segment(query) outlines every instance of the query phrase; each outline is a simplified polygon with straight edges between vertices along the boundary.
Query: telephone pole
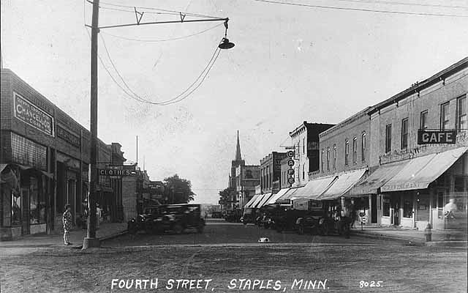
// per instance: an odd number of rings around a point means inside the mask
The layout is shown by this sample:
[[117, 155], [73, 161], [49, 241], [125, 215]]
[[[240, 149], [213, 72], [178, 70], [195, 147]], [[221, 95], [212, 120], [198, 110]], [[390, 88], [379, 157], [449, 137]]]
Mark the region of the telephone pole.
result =
[[[138, 12], [135, 7], [136, 23], [132, 23], [117, 25], [104, 26], [100, 28], [98, 23], [99, 9], [99, 0], [93, 0], [91, 32], [91, 80], [90, 123], [91, 138], [90, 149], [90, 190], [88, 202], [89, 214], [89, 220], [87, 224], [87, 233], [86, 237], [83, 241], [83, 249], [94, 247], [100, 247], [100, 240], [96, 236], [96, 225], [97, 221], [96, 212], [96, 196], [97, 186], [99, 179], [97, 165], [97, 144], [98, 106], [98, 34], [101, 29], [136, 26], [146, 25], [179, 23], [190, 22], [204, 22], [223, 21], [225, 28], [225, 34], [218, 47], [220, 49], [229, 49], [235, 46], [227, 38], [228, 18], [221, 18], [187, 19], [185, 14], [179, 13], [180, 20], [162, 21], [142, 22], [143, 13]], [[137, 158], [138, 161], [138, 153]]]
[[96, 223], [97, 219], [96, 214], [96, 193], [98, 181], [97, 162], [97, 122], [98, 95], [98, 69], [97, 65], [98, 55], [98, 37], [99, 29], [98, 25], [99, 9], [99, 0], [93, 0], [91, 36], [91, 91], [90, 114], [90, 129], [91, 133], [90, 154], [90, 190], [88, 202], [89, 214], [89, 220], [87, 224], [87, 235], [83, 242], [83, 250], [92, 247], [100, 247], [100, 240], [96, 236]]

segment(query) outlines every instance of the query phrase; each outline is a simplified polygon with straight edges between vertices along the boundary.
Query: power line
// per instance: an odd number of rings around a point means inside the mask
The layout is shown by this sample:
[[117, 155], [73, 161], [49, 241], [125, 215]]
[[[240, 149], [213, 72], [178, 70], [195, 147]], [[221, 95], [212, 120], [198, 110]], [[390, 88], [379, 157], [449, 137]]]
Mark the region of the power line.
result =
[[[220, 53], [220, 49], [217, 47], [206, 67], [204, 69], [196, 79], [188, 88], [178, 95], [173, 98], [161, 102], [157, 102], [151, 101], [141, 97], [132, 90], [125, 81], [124, 79], [117, 69], [111, 57], [106, 45], [103, 37], [101, 36], [104, 46], [104, 48], [110, 61], [112, 66], [119, 77], [127, 89], [126, 91], [115, 79], [116, 78], [111, 77], [114, 82], [123, 90], [125, 94], [138, 101], [144, 103], [156, 105], [165, 106], [176, 103], [180, 102], [188, 97], [197, 89], [198, 89], [205, 80], [215, 63]], [[105, 68], [109, 75], [110, 72], [105, 65], [101, 62]], [[131, 92], [131, 94], [128, 93]]]
[[351, 8], [335, 6], [317, 5], [312, 4], [296, 3], [292, 3], [279, 1], [269, 0], [253, 0], [259, 2], [270, 4], [274, 4], [292, 6], [304, 7], [313, 8], [330, 9], [334, 10], [357, 11], [364, 12], [381, 13], [392, 14], [411, 15], [428, 16], [451, 17], [458, 17], [467, 18], [468, 15], [443, 14], [430, 13], [410, 12], [397, 11], [385, 10], [367, 9], [361, 8]]
[[164, 42], [178, 40], [184, 39], [199, 35], [223, 25], [224, 24], [219, 24], [217, 25], [209, 28], [193, 34], [179, 37], [164, 39], [156, 39], [148, 40], [129, 38], [120, 36], [103, 32], [100, 33], [111, 36], [115, 38], [131, 41], [145, 42], [149, 43], [156, 42]]
[[334, 0], [336, 1], [343, 2], [364, 3], [378, 4], [393, 5], [413, 6], [428, 7], [449, 8], [457, 8], [468, 9], [468, 6], [449, 5], [435, 4], [414, 3], [390, 1], [384, 1], [364, 0]]

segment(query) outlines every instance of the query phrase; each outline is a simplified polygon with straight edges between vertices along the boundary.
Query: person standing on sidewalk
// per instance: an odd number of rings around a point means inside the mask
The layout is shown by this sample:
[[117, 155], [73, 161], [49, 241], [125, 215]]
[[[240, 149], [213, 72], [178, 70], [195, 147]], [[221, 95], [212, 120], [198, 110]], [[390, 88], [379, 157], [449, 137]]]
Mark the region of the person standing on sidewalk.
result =
[[64, 236], [63, 234], [64, 245], [69, 245], [73, 244], [69, 242], [69, 234], [72, 228], [72, 222], [71, 205], [69, 204], [68, 203], [65, 207], [65, 211], [63, 214], [62, 220], [63, 224]]

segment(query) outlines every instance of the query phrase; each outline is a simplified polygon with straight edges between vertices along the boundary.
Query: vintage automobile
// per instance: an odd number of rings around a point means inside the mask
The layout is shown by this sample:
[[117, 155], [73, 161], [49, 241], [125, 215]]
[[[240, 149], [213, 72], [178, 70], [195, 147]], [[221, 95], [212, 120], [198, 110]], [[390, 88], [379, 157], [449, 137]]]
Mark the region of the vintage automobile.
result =
[[206, 224], [204, 219], [201, 216], [201, 208], [199, 204], [171, 204], [167, 205], [161, 205], [148, 211], [144, 215], [139, 215], [136, 219], [132, 219], [129, 223], [129, 233], [135, 233], [140, 230], [144, 230], [148, 233], [163, 233], [169, 231], [171, 231], [177, 234], [181, 234], [184, 230], [192, 228], [196, 229], [198, 233], [202, 233]]
[[231, 210], [227, 211], [227, 212], [224, 218], [228, 222], [240, 222], [240, 220], [242, 216], [242, 210], [238, 209], [234, 209], [236, 210]]
[[247, 225], [249, 223], [255, 223], [258, 216], [255, 212], [255, 210], [250, 208], [245, 208], [242, 217], [241, 216], [240, 221], [245, 225]]
[[278, 232], [296, 230], [297, 228], [296, 222], [298, 218], [303, 217], [308, 211], [286, 208], [280, 208], [275, 211], [271, 218], [270, 226]]
[[155, 220], [156, 218], [160, 216], [160, 211], [162, 207], [161, 205], [157, 205], [159, 206], [146, 207], [143, 212], [143, 213], [134, 218], [129, 221], [128, 222], [127, 228], [128, 232], [132, 234], [136, 234], [138, 231], [142, 231], [151, 232], [151, 222]]
[[211, 217], [214, 218], [222, 218], [223, 216], [222, 212], [218, 211], [215, 211], [211, 213]]

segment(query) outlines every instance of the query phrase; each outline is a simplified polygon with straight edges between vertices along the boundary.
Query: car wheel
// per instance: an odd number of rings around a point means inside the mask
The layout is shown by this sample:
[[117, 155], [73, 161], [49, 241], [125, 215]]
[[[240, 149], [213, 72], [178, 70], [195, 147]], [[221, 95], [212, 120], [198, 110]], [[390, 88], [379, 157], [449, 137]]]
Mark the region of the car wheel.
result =
[[177, 234], [181, 234], [183, 232], [183, 228], [180, 224], [176, 224], [174, 225], [172, 230]]
[[197, 232], [199, 233], [203, 233], [204, 227], [204, 225], [199, 225], [197, 228]]
[[329, 225], [327, 223], [323, 223], [325, 224], [321, 225], [320, 230], [320, 234], [324, 236], [328, 236], [330, 232]]
[[304, 229], [303, 225], [299, 224], [297, 227], [297, 230], [298, 234], [303, 235], [304, 233]]

